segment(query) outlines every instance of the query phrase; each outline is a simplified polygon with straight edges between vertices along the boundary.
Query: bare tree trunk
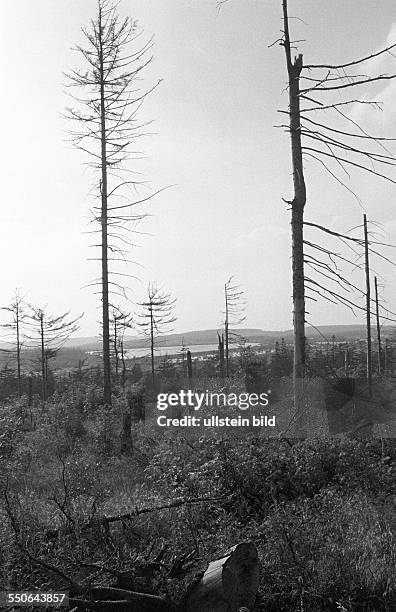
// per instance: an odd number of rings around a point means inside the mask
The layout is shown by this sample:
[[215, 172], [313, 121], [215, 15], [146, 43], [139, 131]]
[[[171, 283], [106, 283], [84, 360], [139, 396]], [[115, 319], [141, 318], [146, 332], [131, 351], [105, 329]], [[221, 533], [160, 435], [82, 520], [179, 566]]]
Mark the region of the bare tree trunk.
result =
[[48, 353], [46, 351], [45, 356], [45, 387], [46, 392], [45, 394], [47, 399], [48, 395], [48, 361], [49, 361], [48, 357]]
[[221, 337], [219, 333], [218, 334], [218, 341], [219, 361], [219, 365], [220, 377], [224, 377], [225, 373], [224, 362], [224, 337], [222, 333]]
[[225, 374], [228, 379], [230, 375], [229, 360], [229, 322], [228, 301], [227, 288], [225, 284], [225, 321], [224, 328], [225, 332], [224, 336], [225, 348], [225, 362], [226, 370]]
[[[289, 33], [287, 0], [283, 0], [284, 42], [288, 74], [289, 92], [289, 118], [293, 176], [294, 196], [291, 202], [292, 218], [291, 222], [292, 234], [292, 264], [293, 286], [293, 313], [294, 347], [293, 381], [294, 389], [294, 410], [298, 421], [303, 418], [303, 381], [305, 373], [305, 303], [304, 268], [303, 222], [306, 199], [306, 189], [304, 177], [303, 160], [301, 140], [300, 87], [299, 81], [303, 63], [303, 55], [298, 55], [293, 61], [291, 55], [291, 46]], [[297, 428], [300, 435], [304, 434], [303, 428], [297, 422]]]
[[224, 285], [225, 303], [224, 337], [225, 347], [225, 361], [226, 377], [229, 378], [231, 373], [230, 353], [229, 349], [230, 339], [229, 329], [234, 325], [240, 325], [246, 318], [243, 313], [246, 303], [243, 297], [243, 291], [240, 290], [239, 286], [234, 283], [232, 275]]
[[117, 324], [117, 318], [118, 317], [114, 316], [114, 345], [115, 365], [115, 370], [116, 380], [118, 383], [119, 369], [119, 353], [118, 349]]
[[379, 309], [378, 290], [377, 279], [376, 275], [374, 279], [375, 283], [375, 290], [376, 312], [376, 320], [377, 330], [378, 352], [378, 374], [381, 375], [382, 369], [382, 354], [381, 333], [380, 324]]
[[[99, 56], [100, 62], [100, 97], [101, 119], [101, 254], [102, 276], [102, 314], [103, 336], [103, 379], [104, 401], [105, 405], [111, 406], [111, 373], [110, 350], [109, 321], [109, 293], [108, 270], [108, 212], [107, 167], [106, 134], [106, 112], [105, 105], [104, 74], [102, 36], [99, 32], [100, 50]], [[100, 11], [100, 28], [102, 27]]]
[[42, 399], [44, 403], [46, 400], [46, 359], [45, 350], [44, 327], [44, 323], [43, 318], [45, 314], [41, 313], [40, 318], [40, 328], [41, 350], [41, 359], [42, 381]]
[[187, 375], [190, 380], [192, 379], [192, 364], [191, 351], [189, 350], [187, 350]]
[[151, 365], [152, 379], [154, 385], [155, 383], [155, 371], [154, 350], [154, 327], [153, 312], [153, 308], [151, 304], [150, 309], [150, 338], [151, 360]]
[[372, 397], [372, 354], [371, 331], [371, 318], [370, 314], [371, 304], [370, 276], [369, 263], [369, 247], [368, 242], [367, 219], [365, 213], [363, 219], [364, 231], [365, 253], [365, 265], [366, 287], [366, 312], [367, 346], [367, 380], [369, 397]]
[[17, 369], [18, 389], [18, 396], [21, 397], [21, 356], [20, 333], [20, 322], [19, 309], [19, 305], [17, 302], [16, 311], [16, 336], [17, 344], [16, 348], [17, 352]]
[[126, 377], [126, 365], [125, 360], [124, 343], [124, 339], [123, 341], [122, 339], [120, 349], [121, 347], [121, 352], [122, 372], [122, 377], [121, 381], [122, 387], [125, 387]]
[[303, 379], [305, 372], [305, 306], [304, 283], [303, 244], [303, 215], [302, 211], [293, 208], [292, 213], [292, 255], [293, 277], [293, 318], [294, 340], [294, 379]]

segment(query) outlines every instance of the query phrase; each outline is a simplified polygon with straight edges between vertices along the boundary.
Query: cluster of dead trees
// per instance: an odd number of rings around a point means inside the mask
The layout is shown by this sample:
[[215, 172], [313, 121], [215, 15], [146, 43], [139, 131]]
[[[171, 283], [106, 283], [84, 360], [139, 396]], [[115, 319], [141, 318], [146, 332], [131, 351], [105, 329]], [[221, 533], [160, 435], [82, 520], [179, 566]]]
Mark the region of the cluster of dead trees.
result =
[[[82, 30], [86, 44], [75, 47], [85, 63], [85, 69], [71, 70], [67, 75], [68, 86], [72, 89], [74, 106], [67, 108], [66, 115], [75, 126], [69, 133], [73, 145], [88, 155], [90, 166], [94, 173], [99, 203], [93, 207], [93, 223], [99, 226], [92, 232], [99, 237], [93, 246], [100, 248], [101, 276], [90, 284], [99, 289], [102, 305], [103, 383], [105, 404], [112, 405], [112, 349], [115, 356], [116, 377], [121, 363], [121, 377], [125, 381], [125, 330], [132, 326], [131, 315], [111, 303], [114, 295], [129, 299], [122, 278], [130, 275], [117, 271], [113, 266], [119, 262], [133, 263], [128, 257], [128, 249], [133, 245], [136, 223], [146, 217], [141, 206], [160, 191], [137, 197], [137, 189], [144, 186], [138, 175], [126, 163], [137, 159], [136, 142], [144, 133], [145, 123], [138, 123], [137, 114], [148, 95], [157, 87], [157, 83], [145, 90], [140, 87], [141, 74], [152, 61], [153, 38], [138, 46], [142, 32], [130, 17], [120, 18], [116, 3], [111, 0], [98, 0], [96, 15], [89, 27]], [[153, 283], [148, 286], [146, 298], [139, 304], [141, 311], [135, 325], [149, 337], [152, 379], [155, 379], [154, 351], [156, 337], [169, 330], [174, 320], [174, 298]], [[242, 294], [231, 277], [225, 285], [224, 362], [225, 374], [229, 377], [229, 357], [230, 325], [243, 322], [244, 318], [241, 314]]]
[[[141, 106], [158, 83], [142, 91], [139, 81], [142, 72], [152, 61], [152, 37], [139, 46], [141, 32], [136, 23], [128, 17], [121, 18], [112, 0], [98, 0], [97, 13], [89, 28], [83, 30], [85, 45], [76, 47], [86, 65], [85, 69], [71, 70], [68, 74], [68, 84], [82, 95], [73, 95], [74, 106], [67, 109], [67, 116], [77, 127], [70, 132], [73, 144], [88, 155], [96, 178], [98, 203], [93, 209], [93, 222], [98, 224], [98, 246], [100, 250], [101, 276], [92, 283], [100, 288], [102, 308], [104, 398], [107, 404], [111, 404], [111, 309], [110, 295], [114, 292], [125, 296], [125, 288], [120, 279], [125, 275], [112, 268], [113, 262], [128, 261], [126, 253], [133, 240], [136, 223], [146, 215], [140, 207], [161, 190], [137, 197], [137, 189], [142, 186], [139, 176], [130, 169], [126, 162], [136, 160], [136, 142], [144, 133], [145, 124], [140, 124], [136, 117]], [[396, 184], [392, 171], [396, 159], [386, 146], [392, 139], [369, 134], [345, 113], [354, 104], [370, 104], [377, 107], [379, 102], [363, 100], [353, 92], [375, 82], [393, 79], [395, 74], [371, 75], [366, 66], [381, 54], [390, 53], [395, 45], [342, 64], [304, 64], [302, 54], [293, 57], [294, 42], [291, 37], [287, 0], [282, 0], [283, 20], [282, 37], [277, 41], [284, 48], [288, 78], [289, 109], [280, 112], [287, 114], [288, 122], [283, 126], [290, 135], [293, 177], [293, 198], [287, 201], [291, 209], [294, 348], [294, 399], [296, 413], [302, 410], [306, 369], [305, 341], [306, 299], [326, 299], [352, 307], [359, 307], [356, 301], [331, 288], [331, 282], [341, 280], [344, 289], [352, 284], [325, 258], [334, 261], [339, 254], [304, 239], [306, 195], [305, 164], [307, 159], [314, 160], [350, 193], [359, 198], [339, 173], [340, 168], [348, 177], [348, 169], [365, 172]], [[154, 379], [154, 354], [153, 337], [157, 325], [173, 323], [172, 300], [168, 294], [159, 294], [156, 286], [150, 285], [146, 301], [141, 304], [146, 310], [140, 324], [150, 337], [151, 347], [152, 374]], [[223, 346], [225, 375], [229, 376], [229, 337], [230, 319], [243, 320], [236, 305], [242, 297], [231, 278], [225, 285], [225, 314], [224, 337], [219, 339]], [[369, 287], [366, 283], [367, 347], [367, 375], [370, 384], [370, 328], [371, 300]], [[307, 266], [330, 281], [330, 286], [306, 274]], [[322, 231], [333, 234], [333, 229], [310, 223]], [[331, 97], [335, 92], [344, 98], [333, 101]], [[119, 346], [115, 347], [117, 370]], [[339, 127], [339, 118], [345, 121], [345, 127]], [[349, 236], [337, 234], [343, 240], [349, 240]]]
[[16, 364], [18, 395], [21, 396], [22, 392], [23, 361], [30, 363], [30, 369], [36, 367], [40, 368], [42, 383], [42, 400], [46, 401], [48, 394], [49, 363], [54, 358], [70, 336], [79, 329], [79, 321], [83, 315], [72, 318], [69, 311], [60, 315], [51, 315], [46, 307], [36, 307], [30, 304], [16, 291], [11, 303], [2, 309], [9, 315], [9, 321], [2, 326], [6, 333], [5, 339], [7, 348], [0, 349], [2, 353]]
[[[372, 60], [393, 51], [395, 44], [360, 58], [336, 65], [328, 62], [305, 64], [302, 53], [293, 57], [295, 44], [291, 36], [287, 0], [282, 0], [283, 27], [281, 36], [277, 41], [285, 50], [289, 107], [281, 112], [287, 116], [287, 122], [279, 127], [286, 129], [290, 137], [294, 195], [287, 202], [291, 209], [294, 349], [294, 400], [296, 413], [302, 411], [306, 371], [305, 328], [307, 322], [306, 299], [325, 299], [365, 313], [367, 321], [367, 376], [370, 389], [371, 371], [371, 315], [376, 316], [378, 331], [382, 320], [394, 318], [380, 312], [377, 295], [375, 308], [370, 291], [369, 252], [378, 254], [378, 242], [368, 240], [367, 221], [365, 216], [364, 238], [356, 238], [305, 220], [307, 193], [304, 164], [311, 159], [359, 201], [359, 197], [348, 184], [349, 170], [364, 172], [396, 185], [396, 177], [392, 174], [396, 159], [387, 146], [395, 139], [370, 134], [346, 113], [352, 105], [364, 104], [378, 107], [380, 103], [362, 98], [354, 93], [376, 82], [392, 80], [396, 74], [371, 74], [368, 66]], [[73, 126], [70, 130], [70, 140], [75, 147], [86, 154], [94, 177], [97, 201], [92, 208], [94, 247], [99, 249], [100, 276], [90, 284], [98, 290], [102, 308], [102, 349], [104, 402], [110, 406], [112, 401], [112, 360], [115, 365], [116, 379], [125, 380], [125, 332], [132, 325], [131, 314], [113, 303], [115, 296], [129, 300], [124, 278], [132, 276], [117, 269], [119, 263], [134, 264], [128, 254], [137, 232], [136, 224], [147, 216], [142, 206], [162, 190], [139, 192], [146, 189], [140, 175], [131, 165], [140, 155], [137, 143], [145, 133], [147, 122], [139, 121], [139, 111], [146, 98], [157, 88], [159, 81], [143, 89], [141, 75], [152, 62], [153, 36], [142, 42], [142, 32], [134, 19], [120, 16], [117, 3], [112, 0], [98, 0], [96, 14], [87, 28], [82, 28], [84, 43], [75, 47], [84, 67], [70, 70], [66, 76], [73, 103], [66, 110], [66, 115]], [[140, 304], [142, 311], [136, 325], [149, 337], [153, 380], [155, 375], [154, 361], [155, 337], [174, 322], [174, 298], [150, 283], [146, 297]], [[69, 320], [67, 314], [49, 318], [43, 309], [35, 309], [29, 320], [37, 327], [33, 335], [40, 342], [44, 400], [46, 396], [45, 381], [47, 364], [66, 337], [76, 328], [79, 319]], [[365, 289], [358, 289], [337, 267], [337, 262], [345, 258], [337, 252], [306, 239], [303, 232], [307, 226], [336, 237], [352, 247], [358, 245], [365, 248]], [[243, 322], [243, 295], [231, 277], [224, 286], [225, 307], [224, 336], [219, 338], [225, 377], [230, 375], [229, 359], [230, 325]], [[363, 292], [367, 302], [364, 306], [341, 290]], [[15, 302], [11, 307], [14, 328], [20, 325], [19, 304]], [[20, 355], [21, 342], [16, 338], [16, 353]], [[319, 277], [309, 276], [307, 269], [314, 271]], [[17, 356], [19, 373], [21, 359]]]

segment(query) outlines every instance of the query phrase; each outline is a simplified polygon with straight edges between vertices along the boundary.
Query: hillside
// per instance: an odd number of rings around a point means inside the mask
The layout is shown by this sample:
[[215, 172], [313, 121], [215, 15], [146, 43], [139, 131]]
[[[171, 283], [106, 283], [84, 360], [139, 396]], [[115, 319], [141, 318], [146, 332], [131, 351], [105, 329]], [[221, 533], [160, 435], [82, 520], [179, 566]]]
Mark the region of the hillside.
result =
[[[316, 328], [307, 326], [306, 331], [307, 338], [315, 340], [323, 340], [323, 336], [330, 341], [333, 335], [338, 341], [365, 338], [365, 325], [323, 325]], [[184, 343], [185, 346], [213, 344], [217, 343], [217, 332], [222, 332], [221, 328], [216, 329], [200, 330], [190, 331], [165, 335], [161, 338], [161, 346], [180, 346]], [[242, 336], [252, 342], [264, 343], [269, 342], [273, 342], [282, 338], [290, 342], [293, 336], [293, 330], [265, 330], [252, 328], [232, 330], [233, 332]], [[96, 337], [75, 337], [69, 339], [64, 346], [68, 347], [79, 348], [83, 350], [99, 350], [101, 345], [100, 339]], [[140, 337], [130, 337], [125, 339], [125, 348], [131, 349], [136, 348], [143, 348], [147, 346], [147, 339]], [[395, 326], [386, 326], [381, 330], [384, 337], [393, 335], [395, 332]]]

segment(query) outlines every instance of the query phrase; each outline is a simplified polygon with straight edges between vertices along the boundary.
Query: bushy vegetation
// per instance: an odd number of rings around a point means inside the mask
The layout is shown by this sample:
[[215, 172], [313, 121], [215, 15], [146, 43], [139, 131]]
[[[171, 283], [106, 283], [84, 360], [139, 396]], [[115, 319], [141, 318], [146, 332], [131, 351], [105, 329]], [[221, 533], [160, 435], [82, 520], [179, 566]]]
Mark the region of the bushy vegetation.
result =
[[128, 398], [120, 393], [111, 410], [104, 410], [101, 390], [93, 383], [75, 382], [63, 393], [56, 393], [49, 402], [28, 408], [26, 398], [8, 403], [0, 408], [1, 520], [4, 527], [0, 537], [1, 581], [4, 588], [24, 589], [86, 586], [90, 580], [170, 595], [173, 601], [178, 601], [193, 573], [232, 545], [242, 541], [253, 541], [258, 549], [261, 562], [260, 604], [266, 611], [394, 610], [396, 602], [396, 519], [394, 507], [396, 445], [393, 440], [315, 439], [300, 441], [245, 435], [195, 435], [155, 429], [151, 422], [136, 421], [132, 426], [133, 448], [127, 453], [120, 451], [121, 424]]

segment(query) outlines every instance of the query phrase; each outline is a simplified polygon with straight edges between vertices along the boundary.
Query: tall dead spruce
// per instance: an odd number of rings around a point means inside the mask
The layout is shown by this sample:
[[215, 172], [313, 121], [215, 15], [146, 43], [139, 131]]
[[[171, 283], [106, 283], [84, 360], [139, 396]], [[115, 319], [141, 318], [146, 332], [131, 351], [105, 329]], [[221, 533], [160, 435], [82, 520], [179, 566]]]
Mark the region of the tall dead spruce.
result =
[[[305, 339], [306, 308], [305, 310], [306, 288], [318, 289], [314, 286], [309, 287], [304, 273], [304, 246], [309, 244], [304, 239], [304, 213], [307, 195], [304, 173], [304, 163], [307, 158], [313, 159], [358, 200], [360, 199], [347, 184], [345, 176], [349, 179], [351, 170], [365, 172], [396, 184], [396, 176], [392, 174], [396, 160], [385, 144], [395, 139], [377, 137], [369, 134], [353, 119], [345, 111], [353, 105], [362, 104], [380, 108], [379, 101], [362, 99], [358, 94], [348, 95], [362, 86], [395, 78], [395, 74], [379, 74], [373, 77], [365, 73], [365, 65], [382, 54], [390, 53], [395, 44], [359, 59], [341, 64], [316, 64], [304, 65], [302, 54], [292, 57], [293, 42], [290, 37], [287, 0], [282, 0], [283, 16], [283, 36], [278, 42], [284, 47], [288, 76], [289, 110], [279, 112], [287, 114], [289, 119], [288, 125], [281, 125], [290, 133], [294, 193], [292, 201], [287, 201], [291, 208], [293, 296], [294, 355], [294, 405], [297, 434], [306, 435], [303, 412], [304, 396], [303, 383], [306, 372]], [[336, 102], [331, 102], [331, 95], [334, 91], [338, 94]], [[311, 118], [314, 113], [321, 115], [318, 121]]]
[[130, 276], [109, 268], [111, 262], [129, 262], [126, 255], [134, 230], [134, 224], [145, 215], [141, 212], [135, 212], [134, 206], [141, 205], [152, 197], [154, 193], [139, 199], [136, 195], [136, 191], [141, 182], [127, 165], [127, 161], [139, 159], [141, 152], [134, 151], [136, 140], [143, 135], [146, 124], [138, 122], [138, 112], [146, 97], [157, 85], [142, 91], [141, 86], [142, 71], [153, 61], [150, 52], [153, 45], [153, 38], [141, 44], [141, 32], [136, 22], [129, 17], [121, 18], [117, 9], [118, 3], [111, 0], [97, 0], [97, 13], [88, 28], [82, 28], [85, 44], [74, 48], [80, 54], [84, 67], [69, 71], [66, 76], [70, 87], [76, 88], [81, 92], [80, 97], [72, 96], [76, 106], [66, 109], [66, 115], [77, 127], [70, 131], [71, 143], [89, 156], [88, 165], [95, 171], [95, 186], [100, 205], [92, 207], [93, 222], [100, 227], [92, 232], [99, 235], [99, 241], [92, 246], [100, 248], [101, 276], [90, 284], [99, 288], [102, 304], [103, 368], [104, 403], [111, 405], [111, 365], [109, 319], [110, 295], [114, 293], [126, 298], [123, 277]]

